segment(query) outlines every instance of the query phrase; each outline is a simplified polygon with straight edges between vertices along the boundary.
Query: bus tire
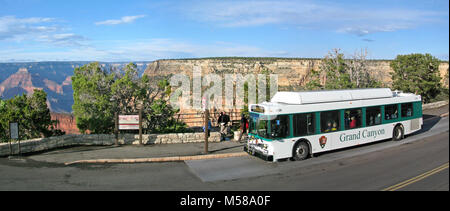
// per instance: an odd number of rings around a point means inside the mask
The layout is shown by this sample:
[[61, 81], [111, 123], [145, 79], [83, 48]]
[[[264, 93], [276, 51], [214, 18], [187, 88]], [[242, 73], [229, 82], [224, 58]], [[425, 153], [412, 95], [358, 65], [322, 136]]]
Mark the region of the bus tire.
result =
[[396, 125], [394, 129], [393, 134], [392, 140], [394, 141], [398, 141], [402, 139], [403, 139], [404, 135], [404, 129], [402, 125], [400, 124], [398, 125]]
[[300, 141], [296, 143], [293, 150], [293, 159], [296, 161], [304, 160], [308, 157], [310, 153], [310, 149], [309, 144], [305, 141]]

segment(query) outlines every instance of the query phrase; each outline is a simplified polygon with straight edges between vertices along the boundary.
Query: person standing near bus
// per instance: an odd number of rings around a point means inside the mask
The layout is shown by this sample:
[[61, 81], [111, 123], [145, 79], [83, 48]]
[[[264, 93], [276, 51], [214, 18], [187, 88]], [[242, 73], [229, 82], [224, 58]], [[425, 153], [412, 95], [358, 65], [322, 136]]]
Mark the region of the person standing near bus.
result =
[[242, 137], [244, 133], [248, 133], [247, 132], [248, 121], [244, 114], [242, 114], [240, 124], [241, 122], [241, 133], [240, 133], [238, 141], [240, 142]]
[[219, 117], [218, 119], [218, 123], [220, 127], [221, 138], [222, 136], [223, 138], [227, 136], [228, 132], [228, 123], [230, 120], [229, 116], [227, 115], [223, 112], [221, 112]]

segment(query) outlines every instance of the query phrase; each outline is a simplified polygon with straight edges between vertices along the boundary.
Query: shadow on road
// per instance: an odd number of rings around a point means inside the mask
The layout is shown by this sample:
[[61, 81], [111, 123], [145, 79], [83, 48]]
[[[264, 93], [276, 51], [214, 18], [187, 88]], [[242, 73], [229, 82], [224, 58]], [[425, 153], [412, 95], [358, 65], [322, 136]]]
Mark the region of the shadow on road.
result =
[[214, 150], [209, 150], [210, 153], [213, 153], [222, 151], [230, 149], [241, 148], [245, 145], [244, 144], [240, 144], [240, 145], [228, 147], [218, 149]]
[[423, 125], [422, 129], [418, 131], [411, 134], [411, 135], [415, 135], [423, 133], [428, 131], [436, 125], [442, 118], [443, 117], [432, 115], [425, 115], [427, 114], [423, 115]]

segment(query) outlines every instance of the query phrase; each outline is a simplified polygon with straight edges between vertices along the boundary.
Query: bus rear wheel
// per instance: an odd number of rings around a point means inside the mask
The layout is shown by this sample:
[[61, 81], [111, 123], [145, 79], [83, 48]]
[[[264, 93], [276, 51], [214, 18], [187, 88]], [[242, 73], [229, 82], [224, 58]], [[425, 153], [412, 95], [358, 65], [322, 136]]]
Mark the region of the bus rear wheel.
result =
[[300, 141], [295, 145], [293, 153], [293, 159], [296, 161], [298, 161], [306, 159], [308, 157], [310, 150], [308, 144], [304, 141]]
[[402, 139], [403, 139], [404, 135], [403, 125], [402, 127], [402, 125], [398, 125], [394, 128], [393, 135], [393, 141], [398, 141]]

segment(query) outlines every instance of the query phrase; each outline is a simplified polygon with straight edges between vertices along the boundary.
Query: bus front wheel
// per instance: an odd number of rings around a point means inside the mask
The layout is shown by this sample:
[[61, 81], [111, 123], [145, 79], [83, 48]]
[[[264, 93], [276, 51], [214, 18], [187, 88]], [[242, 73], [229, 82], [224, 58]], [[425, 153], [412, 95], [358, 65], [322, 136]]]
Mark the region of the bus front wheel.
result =
[[293, 153], [293, 159], [297, 161], [303, 160], [307, 158], [309, 154], [310, 148], [309, 150], [309, 145], [304, 141], [300, 141], [295, 145]]
[[393, 135], [393, 141], [397, 141], [401, 140], [404, 136], [404, 132], [403, 127], [402, 125], [398, 125], [394, 128]]

